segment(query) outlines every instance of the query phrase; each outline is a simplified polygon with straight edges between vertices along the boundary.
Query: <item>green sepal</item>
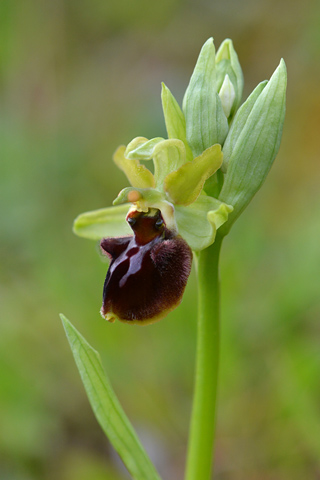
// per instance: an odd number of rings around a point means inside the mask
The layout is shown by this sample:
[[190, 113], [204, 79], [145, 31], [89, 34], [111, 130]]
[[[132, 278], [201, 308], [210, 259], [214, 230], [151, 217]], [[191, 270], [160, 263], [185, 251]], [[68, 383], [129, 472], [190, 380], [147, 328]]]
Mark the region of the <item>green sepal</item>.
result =
[[203, 45], [183, 100], [183, 109], [186, 120], [186, 124], [187, 140], [192, 150], [194, 157], [198, 156], [205, 150], [216, 143], [223, 144], [228, 131], [228, 122], [223, 110], [221, 102], [216, 87], [215, 62], [215, 50], [212, 37]]
[[148, 160], [152, 158], [153, 152], [155, 147], [158, 143], [163, 141], [164, 139], [160, 137], [152, 138], [154, 139], [149, 140], [143, 137], [137, 137], [131, 141], [127, 146], [125, 153], [126, 158], [134, 160], [134, 159], [141, 160]]
[[188, 206], [177, 205], [175, 208], [175, 214], [179, 233], [186, 241], [193, 251], [199, 251], [206, 248], [214, 242], [216, 234], [216, 230], [228, 219], [228, 213], [232, 211], [232, 206], [226, 205], [218, 200], [201, 194], [195, 202]]
[[266, 81], [260, 82], [247, 99], [241, 106], [237, 112], [232, 123], [223, 147], [223, 164], [221, 168], [222, 172], [226, 172], [227, 170], [228, 163], [234, 149], [236, 143], [246, 123], [254, 105], [259, 96], [265, 87], [268, 83], [267, 79]]
[[251, 111], [231, 151], [228, 168], [219, 198], [223, 202], [234, 205], [234, 209], [227, 224], [223, 228], [223, 233], [226, 234], [235, 220], [249, 203], [264, 181], [279, 150], [285, 113], [285, 99], [287, 79], [285, 63], [282, 59], [267, 85], [260, 94], [255, 102]]
[[191, 149], [187, 141], [186, 134], [186, 123], [184, 115], [178, 103], [167, 86], [162, 82], [162, 87], [161, 96], [163, 112], [167, 131], [169, 139], [178, 139], [184, 142], [186, 153], [186, 160], [190, 162], [193, 158]]
[[234, 103], [230, 113], [230, 117], [234, 114], [240, 105], [243, 91], [244, 80], [243, 79], [243, 74], [239, 60], [231, 39], [225, 39], [220, 46], [217, 52], [215, 62], [216, 60], [217, 76], [217, 87], [219, 91], [224, 79], [227, 73], [229, 77], [234, 86], [236, 95]]
[[160, 191], [163, 191], [164, 181], [167, 175], [171, 172], [176, 170], [182, 166], [186, 161], [186, 152], [184, 143], [180, 140], [176, 139], [169, 139], [157, 144], [153, 152], [154, 174], [156, 186]]
[[102, 429], [119, 455], [134, 480], [161, 480], [155, 468], [140, 441], [132, 425], [126, 415], [112, 387], [103, 367], [99, 353], [94, 349], [76, 329], [63, 314], [60, 315], [67, 338], [91, 406], [96, 418]]
[[164, 188], [171, 202], [177, 205], [189, 205], [195, 201], [200, 194], [206, 180], [218, 170], [222, 163], [223, 156], [221, 150], [221, 146], [217, 144], [205, 150], [200, 156], [199, 156], [190, 162], [188, 162], [181, 166], [178, 170], [174, 171], [167, 175], [164, 181]]
[[114, 207], [110, 207], [87, 212], [80, 214], [75, 220], [73, 226], [73, 232], [78, 236], [93, 240], [99, 240], [105, 237], [122, 236], [132, 234], [132, 232], [126, 221], [126, 215], [129, 209], [130, 205], [127, 204]]
[[125, 157], [126, 146], [119, 146], [113, 156], [114, 163], [124, 172], [131, 185], [134, 187], [143, 188], [151, 188], [155, 186], [155, 180], [153, 175], [144, 165], [140, 164], [139, 160], [135, 159], [131, 160]]
[[165, 140], [159, 137], [149, 140], [138, 137], [138, 139], [134, 139], [127, 147], [125, 154], [126, 157], [130, 159], [137, 159], [146, 160], [153, 159], [154, 167], [154, 174], [155, 184], [159, 191], [163, 191], [163, 183], [166, 176], [171, 172], [176, 170], [186, 162], [186, 151], [184, 141], [177, 139], [171, 139]]

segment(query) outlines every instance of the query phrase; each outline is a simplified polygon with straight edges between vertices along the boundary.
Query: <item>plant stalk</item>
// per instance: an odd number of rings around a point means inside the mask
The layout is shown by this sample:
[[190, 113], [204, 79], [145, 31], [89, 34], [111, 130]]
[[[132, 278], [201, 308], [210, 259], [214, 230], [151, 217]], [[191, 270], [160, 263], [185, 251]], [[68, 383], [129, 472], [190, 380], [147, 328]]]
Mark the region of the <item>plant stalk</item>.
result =
[[185, 480], [210, 480], [213, 466], [213, 452], [215, 429], [217, 388], [219, 359], [220, 311], [219, 256], [223, 237], [217, 236], [215, 242], [209, 247], [198, 254], [198, 324], [196, 361], [195, 384], [189, 439], [187, 462]]

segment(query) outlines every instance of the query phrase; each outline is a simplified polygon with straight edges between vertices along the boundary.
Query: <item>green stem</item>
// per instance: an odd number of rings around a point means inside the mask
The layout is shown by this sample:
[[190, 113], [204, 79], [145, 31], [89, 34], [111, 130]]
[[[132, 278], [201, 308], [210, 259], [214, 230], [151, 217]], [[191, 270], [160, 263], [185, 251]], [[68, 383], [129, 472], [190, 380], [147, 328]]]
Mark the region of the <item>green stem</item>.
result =
[[200, 252], [198, 256], [198, 334], [196, 360], [196, 367], [195, 388], [191, 421], [186, 472], [185, 480], [209, 480], [211, 476], [214, 438], [215, 430], [216, 406], [218, 372], [219, 356], [219, 321], [220, 299], [219, 272], [219, 259], [222, 237], [217, 236], [215, 242], [208, 248]]

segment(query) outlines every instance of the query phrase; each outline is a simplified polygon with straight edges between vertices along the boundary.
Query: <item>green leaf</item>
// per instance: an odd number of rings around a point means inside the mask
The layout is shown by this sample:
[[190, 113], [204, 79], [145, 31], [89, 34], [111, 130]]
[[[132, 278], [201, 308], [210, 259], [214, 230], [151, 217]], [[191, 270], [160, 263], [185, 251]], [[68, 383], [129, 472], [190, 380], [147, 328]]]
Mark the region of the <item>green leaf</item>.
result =
[[103, 368], [99, 354], [91, 347], [80, 333], [75, 328], [62, 313], [60, 316], [77, 366], [90, 403], [97, 420], [113, 446], [122, 459], [129, 472], [135, 480], [161, 480], [138, 438], [130, 422], [124, 412], [112, 388]]
[[235, 220], [249, 203], [264, 181], [279, 150], [285, 113], [285, 99], [287, 79], [285, 63], [282, 59], [280, 64], [272, 76], [266, 87], [262, 91], [255, 102], [248, 116], [243, 113], [238, 112], [238, 126], [235, 119], [235, 127], [238, 135], [232, 134], [230, 138], [231, 147], [226, 146], [227, 155], [229, 153], [229, 164], [219, 199], [225, 203], [233, 205], [234, 209], [227, 224], [222, 228], [225, 235]]
[[[201, 194], [195, 202], [188, 206], [183, 206], [179, 205], [175, 206], [175, 214], [179, 233], [186, 241], [193, 251], [199, 251], [206, 248], [214, 242], [216, 234], [216, 230], [228, 219], [228, 213], [232, 211], [232, 206], [226, 205], [214, 198]], [[216, 211], [216, 217], [214, 214]]]
[[172, 172], [166, 176], [164, 183], [164, 188], [168, 195], [170, 200], [175, 204], [188, 205], [194, 202], [200, 194], [204, 184], [207, 179], [216, 172], [221, 165], [223, 156], [221, 150], [221, 146], [217, 144], [205, 150], [200, 156], [199, 156], [190, 162], [188, 162], [183, 165], [177, 170]]
[[130, 205], [126, 204], [87, 212], [80, 214], [75, 220], [73, 226], [73, 230], [76, 235], [89, 239], [95, 240], [99, 240], [105, 237], [120, 236], [130, 235], [132, 232], [129, 226], [125, 220]]
[[221, 85], [227, 73], [235, 88], [236, 96], [230, 115], [234, 114], [240, 105], [243, 91], [243, 87], [244, 83], [242, 69], [236, 52], [234, 48], [233, 43], [231, 39], [225, 39], [220, 46], [217, 52], [216, 57], [216, 63], [217, 71], [220, 77], [220, 82], [217, 86], [219, 90]]
[[153, 174], [143, 165], [140, 164], [139, 160], [136, 159], [132, 160], [126, 158], [124, 154], [126, 149], [126, 146], [120, 146], [114, 154], [113, 159], [115, 164], [124, 172], [128, 179], [130, 183], [133, 187], [144, 188], [151, 188], [155, 186], [155, 182]]
[[187, 138], [189, 144], [195, 157], [200, 155], [206, 149], [217, 143], [222, 145], [228, 132], [228, 122], [223, 110], [222, 105], [216, 87], [215, 62], [215, 50], [212, 37], [203, 45], [183, 101], [183, 109], [185, 114]]
[[178, 103], [167, 86], [162, 82], [162, 90], [161, 95], [162, 105], [168, 137], [170, 139], [178, 139], [184, 142], [186, 153], [186, 157], [187, 161], [191, 161], [193, 158], [192, 152], [186, 138], [186, 123], [184, 115]]

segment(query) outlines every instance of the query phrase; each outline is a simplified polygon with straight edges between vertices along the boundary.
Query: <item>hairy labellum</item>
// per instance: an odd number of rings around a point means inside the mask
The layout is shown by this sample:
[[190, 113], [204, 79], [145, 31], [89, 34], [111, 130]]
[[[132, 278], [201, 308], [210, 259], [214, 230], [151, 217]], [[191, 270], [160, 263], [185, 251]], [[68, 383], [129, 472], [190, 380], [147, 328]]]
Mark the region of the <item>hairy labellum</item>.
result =
[[180, 236], [166, 228], [160, 210], [154, 209], [149, 209], [148, 213], [135, 211], [128, 212], [127, 220], [133, 231], [133, 236], [110, 238], [106, 238], [101, 241], [101, 249], [111, 260], [104, 285], [103, 295], [102, 316], [112, 322], [118, 319], [123, 322], [143, 324], [152, 323], [164, 317], [180, 303], [190, 273], [192, 260], [192, 252], [189, 246]]

